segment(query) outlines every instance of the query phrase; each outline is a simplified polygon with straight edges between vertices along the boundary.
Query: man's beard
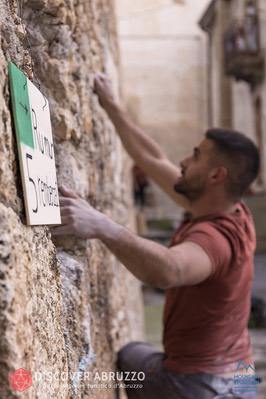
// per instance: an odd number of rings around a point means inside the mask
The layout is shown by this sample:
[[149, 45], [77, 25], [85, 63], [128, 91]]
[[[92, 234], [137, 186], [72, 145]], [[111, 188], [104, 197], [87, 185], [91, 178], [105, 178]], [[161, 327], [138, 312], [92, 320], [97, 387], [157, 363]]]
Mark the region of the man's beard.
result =
[[175, 192], [184, 196], [193, 202], [197, 200], [204, 194], [205, 190], [205, 183], [202, 178], [201, 180], [199, 177], [196, 179], [195, 178], [189, 182], [184, 176], [179, 179], [179, 180], [174, 186], [174, 188]]

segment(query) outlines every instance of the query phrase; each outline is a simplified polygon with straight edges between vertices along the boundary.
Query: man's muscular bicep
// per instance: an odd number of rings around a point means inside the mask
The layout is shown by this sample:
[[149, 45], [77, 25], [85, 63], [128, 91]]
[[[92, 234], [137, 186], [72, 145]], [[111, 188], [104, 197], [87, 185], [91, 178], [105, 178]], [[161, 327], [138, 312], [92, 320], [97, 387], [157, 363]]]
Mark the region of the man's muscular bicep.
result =
[[198, 284], [210, 277], [213, 271], [213, 266], [212, 261], [206, 251], [199, 245], [193, 242], [185, 242], [170, 248], [171, 253], [175, 255], [178, 263], [178, 286], [186, 286]]

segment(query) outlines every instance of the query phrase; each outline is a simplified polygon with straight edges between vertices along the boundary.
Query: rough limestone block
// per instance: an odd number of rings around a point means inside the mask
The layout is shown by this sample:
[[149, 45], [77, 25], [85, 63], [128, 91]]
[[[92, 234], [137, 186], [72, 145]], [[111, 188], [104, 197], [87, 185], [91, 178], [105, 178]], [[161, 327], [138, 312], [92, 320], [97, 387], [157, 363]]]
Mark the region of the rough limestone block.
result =
[[130, 339], [142, 339], [142, 305], [139, 284], [100, 242], [68, 237], [53, 242], [47, 227], [25, 227], [25, 217], [15, 138], [10, 106], [10, 97], [7, 73], [7, 61], [11, 60], [35, 82], [49, 99], [55, 143], [55, 154], [59, 184], [66, 184], [94, 206], [128, 227], [133, 228], [132, 202], [128, 163], [112, 125], [93, 92], [93, 77], [95, 72], [108, 70], [118, 83], [118, 49], [115, 27], [114, 6], [112, 0], [28, 0], [23, 2], [23, 15], [19, 11], [17, 1], [0, 0], [0, 33], [1, 37], [0, 60], [0, 302], [0, 397], [6, 399], [22, 396], [9, 388], [8, 373], [20, 368], [31, 370], [33, 377], [33, 386], [22, 393], [24, 399], [78, 398], [113, 399], [113, 390], [92, 390], [87, 381], [80, 381], [76, 378], [58, 379], [51, 377], [63, 373], [115, 371], [116, 351]]

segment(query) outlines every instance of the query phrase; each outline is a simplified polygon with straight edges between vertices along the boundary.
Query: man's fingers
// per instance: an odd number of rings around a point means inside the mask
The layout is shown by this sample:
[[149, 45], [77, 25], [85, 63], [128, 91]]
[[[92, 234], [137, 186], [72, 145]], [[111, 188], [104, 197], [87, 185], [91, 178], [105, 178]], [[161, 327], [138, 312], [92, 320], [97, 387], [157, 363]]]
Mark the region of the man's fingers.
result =
[[62, 214], [61, 212], [61, 219], [62, 225], [65, 225], [62, 227], [66, 227], [66, 226], [71, 224], [72, 223], [72, 219], [70, 215], [68, 214]]
[[72, 210], [72, 208], [68, 206], [65, 206], [60, 208], [61, 218], [62, 216], [71, 215], [73, 213]]
[[55, 227], [51, 229], [51, 233], [53, 237], [54, 236], [69, 235], [73, 233], [72, 230], [71, 226], [67, 225], [62, 225], [64, 226]]
[[95, 78], [103, 81], [104, 80], [108, 80], [108, 75], [102, 72], [99, 72], [95, 74]]
[[110, 80], [109, 76], [103, 73], [96, 73], [94, 77], [94, 84], [95, 88], [97, 87], [101, 87], [106, 84], [111, 84], [111, 80]]
[[104, 81], [104, 77], [99, 73], [94, 76], [94, 81], [97, 85], [97, 83], [102, 83]]
[[60, 196], [59, 198], [59, 202], [61, 207], [66, 206], [74, 205], [75, 203], [75, 198], [70, 197], [66, 197]]
[[103, 90], [103, 86], [104, 82], [102, 79], [103, 78], [97, 77], [95, 77], [94, 84], [94, 92], [98, 93], [96, 92]]
[[79, 198], [79, 197], [74, 191], [63, 185], [61, 186], [59, 186], [59, 190], [61, 194], [63, 194], [64, 197], [75, 198]]
[[94, 81], [94, 85], [93, 90], [95, 94], [98, 94], [99, 90], [101, 90], [101, 86], [102, 84], [100, 80], [98, 80], [100, 79], [95, 77]]

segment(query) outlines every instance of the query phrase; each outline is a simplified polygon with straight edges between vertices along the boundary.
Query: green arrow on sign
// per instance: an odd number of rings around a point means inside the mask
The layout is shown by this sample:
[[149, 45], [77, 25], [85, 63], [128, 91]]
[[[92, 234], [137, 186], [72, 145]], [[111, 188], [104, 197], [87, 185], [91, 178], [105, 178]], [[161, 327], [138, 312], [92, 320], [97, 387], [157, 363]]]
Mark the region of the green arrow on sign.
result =
[[29, 97], [28, 91], [27, 78], [25, 74], [16, 67], [13, 63], [9, 62], [8, 67], [10, 82], [13, 113], [14, 117], [17, 139], [25, 144], [30, 147], [34, 149], [34, 142], [31, 117]]

